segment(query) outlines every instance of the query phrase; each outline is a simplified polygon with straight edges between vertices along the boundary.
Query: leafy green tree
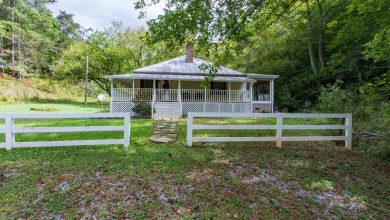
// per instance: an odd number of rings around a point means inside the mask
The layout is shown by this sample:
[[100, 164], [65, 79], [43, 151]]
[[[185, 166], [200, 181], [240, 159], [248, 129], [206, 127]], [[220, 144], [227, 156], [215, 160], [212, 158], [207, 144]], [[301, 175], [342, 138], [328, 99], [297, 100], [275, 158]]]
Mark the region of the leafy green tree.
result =
[[112, 27], [104, 31], [96, 31], [90, 35], [87, 41], [75, 41], [62, 55], [54, 71], [58, 77], [78, 82], [83, 80], [85, 76], [85, 70], [86, 66], [85, 61], [87, 55], [90, 58], [89, 79], [98, 85], [102, 89], [110, 94], [110, 83], [102, 76], [113, 74], [128, 74], [137, 68], [155, 63], [172, 57], [177, 55], [177, 51], [168, 48], [165, 44], [161, 43], [150, 45], [147, 43], [145, 30], [141, 28], [136, 30], [128, 29], [123, 29], [120, 23], [114, 22]]
[[56, 18], [58, 21], [59, 22], [62, 33], [63, 33], [71, 38], [75, 39], [79, 39], [80, 37], [78, 33], [81, 27], [78, 23], [74, 22], [73, 17], [75, 15], [71, 14], [70, 14], [64, 11], [60, 11], [60, 13]]
[[45, 6], [55, 1], [27, 1], [5, 0], [0, 5], [0, 41], [1, 47], [0, 58], [6, 63], [9, 68], [4, 71], [7, 73], [14, 73], [14, 75], [24, 76], [28, 74], [45, 75], [51, 75], [53, 65], [58, 56], [67, 45], [65, 40], [67, 36], [60, 32], [59, 24], [50, 11]]

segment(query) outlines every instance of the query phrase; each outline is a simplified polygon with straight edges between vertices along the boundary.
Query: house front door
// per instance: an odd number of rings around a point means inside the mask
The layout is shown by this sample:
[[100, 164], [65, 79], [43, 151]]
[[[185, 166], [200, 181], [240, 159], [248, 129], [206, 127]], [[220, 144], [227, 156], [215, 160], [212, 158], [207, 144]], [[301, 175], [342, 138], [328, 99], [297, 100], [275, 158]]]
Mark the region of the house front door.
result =
[[170, 101], [170, 96], [169, 98], [170, 93], [169, 91], [170, 85], [169, 80], [163, 80], [162, 83], [162, 87], [163, 91], [162, 89], [163, 94], [162, 95], [163, 101]]

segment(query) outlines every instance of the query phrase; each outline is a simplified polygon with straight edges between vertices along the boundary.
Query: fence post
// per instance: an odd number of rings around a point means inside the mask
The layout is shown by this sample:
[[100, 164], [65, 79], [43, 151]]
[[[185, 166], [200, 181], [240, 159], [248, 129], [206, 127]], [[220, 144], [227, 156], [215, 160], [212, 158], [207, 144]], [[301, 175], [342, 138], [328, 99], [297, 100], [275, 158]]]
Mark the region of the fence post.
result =
[[124, 120], [124, 146], [127, 150], [130, 144], [130, 132], [131, 126], [130, 117], [130, 113], [129, 113], [125, 115]]
[[276, 141], [276, 147], [281, 148], [282, 146], [282, 131], [283, 119], [283, 115], [281, 113], [277, 113], [277, 124]]
[[13, 148], [13, 144], [15, 140], [15, 137], [13, 133], [13, 123], [14, 121], [11, 114], [6, 114], [5, 117], [5, 142], [6, 150], [9, 151]]
[[188, 113], [187, 122], [187, 146], [191, 147], [192, 145], [192, 128], [193, 120], [193, 116], [191, 112]]
[[345, 122], [345, 126], [347, 127], [345, 130], [345, 138], [346, 136], [345, 143], [345, 148], [348, 150], [352, 150], [352, 128], [353, 130], [352, 125], [352, 114], [348, 113], [349, 114], [346, 114]]

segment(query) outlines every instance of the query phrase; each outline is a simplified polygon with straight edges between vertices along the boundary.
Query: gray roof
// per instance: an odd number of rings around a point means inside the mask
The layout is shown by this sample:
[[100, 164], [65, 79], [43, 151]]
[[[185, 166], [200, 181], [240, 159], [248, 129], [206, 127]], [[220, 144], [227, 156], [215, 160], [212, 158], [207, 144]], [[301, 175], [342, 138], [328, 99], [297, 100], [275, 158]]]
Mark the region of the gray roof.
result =
[[[156, 74], [154, 73], [163, 74], [174, 74], [195, 75], [207, 75], [208, 71], [202, 70], [198, 67], [202, 64], [211, 64], [210, 62], [194, 57], [193, 63], [187, 63], [185, 56], [182, 56], [169, 60], [156, 64], [134, 70], [133, 72], [137, 74], [139, 73], [144, 74]], [[221, 66], [216, 74], [222, 76], [245, 76], [245, 74], [241, 72], [225, 67]]]
[[[208, 70], [202, 70], [198, 67], [202, 64], [211, 64], [210, 62], [194, 57], [193, 63], [186, 63], [186, 56], [181, 56], [176, 58], [152, 65], [134, 70], [132, 74], [110, 75], [106, 75], [105, 78], [110, 79], [124, 80], [129, 79], [146, 79], [169, 80], [201, 81], [208, 75]], [[213, 78], [213, 81], [230, 82], [256, 82], [255, 78], [256, 79], [274, 79], [278, 77], [277, 75], [253, 74], [247, 74], [225, 67], [221, 66], [218, 71]]]
[[[130, 74], [114, 75], [106, 76], [106, 78], [113, 79], [123, 80], [128, 79], [144, 79], [149, 80], [147, 79], [153, 80], [151, 79], [166, 80], [174, 80], [195, 81], [203, 81], [206, 76], [204, 75], [184, 75], [178, 74], [174, 75], [170, 74], [141, 74], [133, 73], [135, 74]], [[212, 81], [219, 82], [217, 81], [224, 82], [255, 82], [257, 81], [244, 76], [228, 76], [224, 75], [226, 76], [215, 76]]]

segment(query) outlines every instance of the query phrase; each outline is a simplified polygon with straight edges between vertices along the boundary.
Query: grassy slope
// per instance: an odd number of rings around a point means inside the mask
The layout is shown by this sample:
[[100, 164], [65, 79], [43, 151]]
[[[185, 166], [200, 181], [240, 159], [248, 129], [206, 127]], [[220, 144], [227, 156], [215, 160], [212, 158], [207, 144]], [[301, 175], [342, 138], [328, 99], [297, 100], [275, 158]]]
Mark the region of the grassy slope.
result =
[[[117, 218], [183, 218], [249, 218], [258, 219], [289, 218], [293, 219], [312, 218], [330, 218], [336, 216], [344, 218], [389, 218], [390, 170], [389, 164], [362, 157], [352, 152], [345, 151], [343, 147], [330, 142], [312, 143], [286, 143], [283, 149], [276, 149], [274, 143], [235, 143], [196, 145], [192, 148], [185, 147], [185, 120], [180, 121], [178, 141], [166, 145], [149, 143], [148, 138], [152, 130], [153, 121], [136, 119], [132, 123], [131, 148], [126, 152], [122, 146], [77, 147], [38, 149], [18, 149], [8, 152], [0, 149], [0, 218], [29, 217], [27, 218], [86, 217], [96, 216], [102, 218], [113, 216]], [[18, 126], [49, 126], [82, 123], [96, 124], [98, 122], [74, 120], [76, 121], [47, 121], [43, 124], [31, 121], [20, 121]], [[28, 136], [17, 136], [18, 140], [52, 139], [52, 136]], [[98, 134], [86, 136], [65, 134], [55, 138], [75, 138], [102, 137]], [[239, 135], [229, 131], [226, 135]], [[110, 124], [121, 123], [117, 121], [109, 121]], [[264, 124], [274, 122], [265, 120]], [[235, 123], [226, 121], [216, 123]]]
[[[78, 102], [58, 103], [46, 103], [44, 102], [40, 103], [35, 102], [31, 103], [22, 103], [14, 104], [0, 103], [0, 113], [42, 113], [46, 112], [38, 110], [40, 109], [44, 109], [48, 108], [54, 112], [76, 112], [74, 113], [83, 112], [87, 113], [100, 112], [109, 111], [109, 106], [105, 106], [104, 111], [99, 103], [89, 103], [86, 108], [83, 103]], [[37, 109], [38, 111], [31, 109]]]
[[[60, 81], [53, 79], [45, 79], [36, 77], [32, 77], [26, 78], [21, 81], [10, 76], [5, 74], [0, 74], [0, 103], [12, 103], [17, 101], [38, 100], [54, 100], [64, 101], [62, 100], [82, 101], [84, 96], [83, 97], [84, 91], [82, 87], [75, 84], [72, 84], [65, 81]], [[97, 98], [96, 93], [99, 93], [93, 84], [90, 84], [90, 100], [96, 102]]]

